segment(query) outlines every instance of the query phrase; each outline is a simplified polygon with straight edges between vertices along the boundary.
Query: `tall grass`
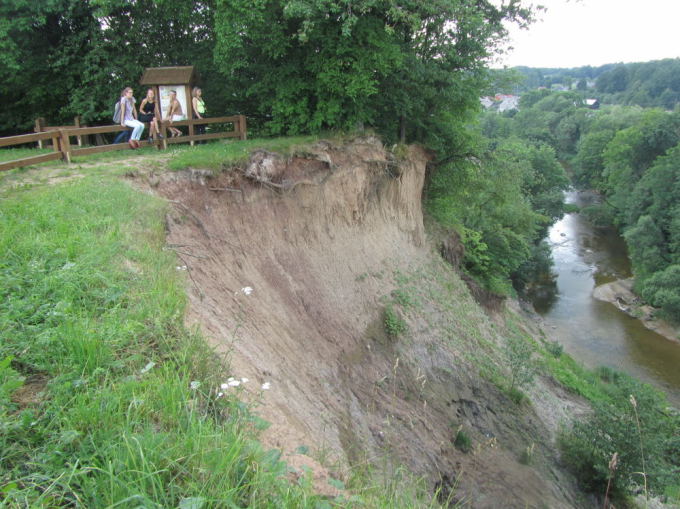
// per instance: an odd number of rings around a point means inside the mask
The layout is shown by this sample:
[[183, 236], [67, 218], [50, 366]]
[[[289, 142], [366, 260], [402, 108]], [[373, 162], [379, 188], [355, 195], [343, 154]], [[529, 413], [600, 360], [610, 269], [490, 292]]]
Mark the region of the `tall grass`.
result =
[[[258, 448], [242, 437], [249, 414], [233, 399], [216, 400], [211, 388], [224, 374], [202, 341], [184, 328], [182, 320], [185, 300], [173, 257], [163, 250], [163, 204], [131, 190], [122, 183], [87, 180], [69, 185], [25, 192], [3, 202], [0, 208], [0, 328], [2, 332], [0, 358], [12, 360], [3, 377], [25, 382], [26, 390], [38, 393], [25, 396], [15, 382], [13, 394], [3, 400], [0, 472], [6, 504], [31, 507], [78, 503], [88, 507], [132, 506], [175, 507], [185, 499], [198, 496], [204, 503], [246, 505], [277, 497], [287, 500], [289, 487], [277, 480], [277, 465], [257, 464]], [[201, 381], [203, 389], [191, 390], [191, 381]], [[265, 479], [269, 490], [259, 489]]]
[[177, 149], [168, 165], [171, 170], [182, 170], [190, 167], [195, 168], [219, 170], [225, 166], [242, 163], [248, 160], [252, 151], [258, 149], [262, 149], [289, 155], [297, 148], [312, 143], [319, 138], [315, 136], [300, 136], [296, 137], [282, 137], [266, 139], [256, 139], [244, 141], [225, 141], [209, 143], [192, 147], [184, 147]]
[[53, 152], [51, 148], [40, 149], [36, 148], [0, 148], [0, 162], [10, 161], [12, 160], [35, 156], [39, 155], [46, 154]]
[[427, 490], [407, 483], [380, 490], [365, 479], [352, 481], [353, 492], [329, 501], [314, 493], [309, 482], [291, 483], [277, 451], [264, 451], [253, 433], [261, 423], [235, 394], [217, 397], [217, 387], [230, 374], [197, 333], [187, 330], [182, 322], [186, 303], [182, 274], [172, 253], [164, 250], [164, 204], [113, 179], [91, 177], [56, 187], [20, 190], [0, 201], [0, 489], [0, 505], [4, 507], [252, 507], [389, 507], [430, 506]]

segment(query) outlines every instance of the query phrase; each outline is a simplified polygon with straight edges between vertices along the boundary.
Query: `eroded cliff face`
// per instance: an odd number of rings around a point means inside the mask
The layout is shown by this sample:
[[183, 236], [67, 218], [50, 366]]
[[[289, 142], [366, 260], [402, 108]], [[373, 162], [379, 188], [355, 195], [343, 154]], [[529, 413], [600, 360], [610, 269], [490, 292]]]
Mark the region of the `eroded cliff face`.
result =
[[[572, 403], [555, 387], [540, 381], [535, 392], [541, 396], [540, 409], [513, 404], [498, 388], [479, 375], [479, 365], [503, 371], [496, 347], [506, 329], [502, 311], [491, 317], [473, 301], [464, 283], [431, 246], [424, 231], [421, 204], [427, 154], [414, 146], [398, 158], [388, 153], [376, 139], [364, 138], [339, 146], [324, 141], [289, 159], [259, 151], [244, 168], [229, 168], [215, 177], [198, 171], [162, 175], [155, 191], [174, 202], [168, 221], [168, 244], [176, 249], [188, 268], [189, 322], [198, 325], [217, 350], [226, 355], [234, 376], [250, 378], [249, 388], [270, 382], [270, 389], [262, 392], [258, 413], [272, 424], [262, 437], [266, 444], [291, 453], [286, 457], [293, 465], [305, 463], [294, 451], [304, 445], [313, 459], [322, 455], [343, 465], [370, 460], [386, 470], [400, 463], [446, 492], [457, 481], [456, 499], [465, 499], [474, 507], [571, 507], [577, 505], [570, 480], [559, 471], [552, 441], [557, 417], [570, 411]], [[473, 450], [466, 454], [453, 447], [453, 437], [461, 425], [473, 439]], [[388, 308], [409, 328], [398, 335], [389, 335], [384, 324]], [[518, 464], [519, 455], [533, 443], [535, 448], [533, 467]], [[316, 460], [305, 460], [322, 472]]]

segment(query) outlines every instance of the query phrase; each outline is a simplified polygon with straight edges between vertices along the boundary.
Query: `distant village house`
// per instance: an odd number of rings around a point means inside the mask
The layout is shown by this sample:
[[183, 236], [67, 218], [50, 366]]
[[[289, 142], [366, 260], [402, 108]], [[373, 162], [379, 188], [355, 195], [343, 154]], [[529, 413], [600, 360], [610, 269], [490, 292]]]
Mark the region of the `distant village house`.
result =
[[480, 101], [483, 107], [488, 110], [494, 110], [500, 113], [507, 111], [515, 110], [519, 110], [519, 96], [507, 94], [498, 94], [493, 97], [488, 97], [490, 96], [480, 98]]

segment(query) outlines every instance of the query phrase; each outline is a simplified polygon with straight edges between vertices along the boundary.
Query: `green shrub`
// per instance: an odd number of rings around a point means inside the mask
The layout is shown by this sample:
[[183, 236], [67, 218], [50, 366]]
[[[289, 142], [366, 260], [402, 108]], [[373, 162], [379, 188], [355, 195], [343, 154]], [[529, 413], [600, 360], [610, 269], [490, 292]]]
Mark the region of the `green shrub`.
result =
[[384, 324], [386, 332], [391, 338], [396, 338], [407, 331], [408, 327], [406, 323], [396, 310], [395, 311], [391, 304], [385, 307], [384, 318]]
[[599, 378], [604, 382], [609, 383], [613, 383], [617, 381], [620, 376], [620, 372], [610, 367], [606, 366], [601, 366], [596, 369], [596, 373]]
[[564, 350], [563, 346], [557, 341], [551, 341], [545, 344], [547, 352], [558, 360], [560, 358]]
[[606, 204], [597, 204], [583, 207], [580, 212], [587, 220], [589, 222], [595, 226], [601, 228], [611, 227], [614, 223], [614, 213], [611, 207]]
[[406, 309], [412, 308], [416, 302], [413, 295], [413, 292], [408, 290], [404, 288], [398, 288], [391, 293], [395, 303]]
[[593, 413], [586, 418], [574, 422], [572, 429], [563, 431], [559, 438], [562, 459], [574, 473], [582, 486], [589, 491], [600, 494], [605, 492], [609, 476], [609, 463], [614, 453], [618, 453], [618, 466], [612, 481], [613, 494], [624, 495], [632, 484], [642, 485], [645, 480], [651, 494], [660, 494], [677, 483], [677, 470], [680, 463], [680, 438], [677, 431], [680, 427], [680, 414], [668, 406], [662, 394], [654, 389], [623, 374], [611, 375], [611, 382], [604, 386], [606, 397], [593, 402]]
[[518, 335], [512, 335], [507, 337], [504, 349], [504, 353], [511, 376], [508, 390], [511, 394], [515, 387], [524, 387], [532, 383], [537, 370], [536, 363], [532, 360], [533, 348], [528, 340]]
[[462, 426], [460, 426], [457, 431], [453, 442], [455, 447], [464, 453], [470, 452], [472, 448], [472, 442], [470, 438], [466, 432], [462, 428]]
[[508, 389], [507, 393], [509, 397], [515, 404], [519, 405], [523, 402], [526, 397], [526, 395], [520, 390], [516, 387], [515, 387]]
[[655, 272], [652, 276], [645, 280], [640, 285], [640, 293], [643, 298], [652, 305], [659, 308], [663, 317], [676, 323], [680, 322], [680, 292], [679, 288], [680, 280], [680, 264], [675, 264], [667, 267], [661, 271]]

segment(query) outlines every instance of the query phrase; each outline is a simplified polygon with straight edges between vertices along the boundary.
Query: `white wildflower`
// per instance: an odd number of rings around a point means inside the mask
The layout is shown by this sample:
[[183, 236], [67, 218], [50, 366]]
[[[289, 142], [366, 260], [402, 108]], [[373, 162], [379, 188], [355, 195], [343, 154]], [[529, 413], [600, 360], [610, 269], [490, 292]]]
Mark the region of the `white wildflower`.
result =
[[253, 292], [253, 288], [249, 286], [248, 286], [241, 288], [241, 292], [246, 295], [246, 296], [251, 294]]
[[229, 382], [228, 381], [228, 386], [235, 387], [240, 385], [241, 383], [241, 382], [237, 380], [233, 380]]
[[201, 386], [201, 382], [199, 381], [191, 381], [190, 384], [190, 389], [192, 390], [196, 390]]
[[178, 266], [175, 268], [179, 271], [183, 271], [187, 270], [187, 266], [185, 265], [181, 265], [183, 266]]
[[221, 389], [223, 390], [227, 390], [229, 387], [230, 386], [226, 383], [222, 383], [220, 386]]
[[262, 384], [261, 389], [264, 390], [269, 390], [270, 388], [270, 382], [266, 382]]
[[244, 377], [242, 378], [241, 379], [241, 383], [243, 383], [244, 384], [249, 382], [249, 379]]
[[223, 392], [219, 392], [217, 395], [217, 398], [219, 398], [223, 397], [224, 393]]
[[156, 363], [152, 361], [148, 363], [147, 364], [140, 372], [142, 374], [144, 374], [152, 369], [156, 364]]
[[227, 379], [227, 383], [230, 382], [234, 381], [235, 379], [234, 377], [230, 377]]

